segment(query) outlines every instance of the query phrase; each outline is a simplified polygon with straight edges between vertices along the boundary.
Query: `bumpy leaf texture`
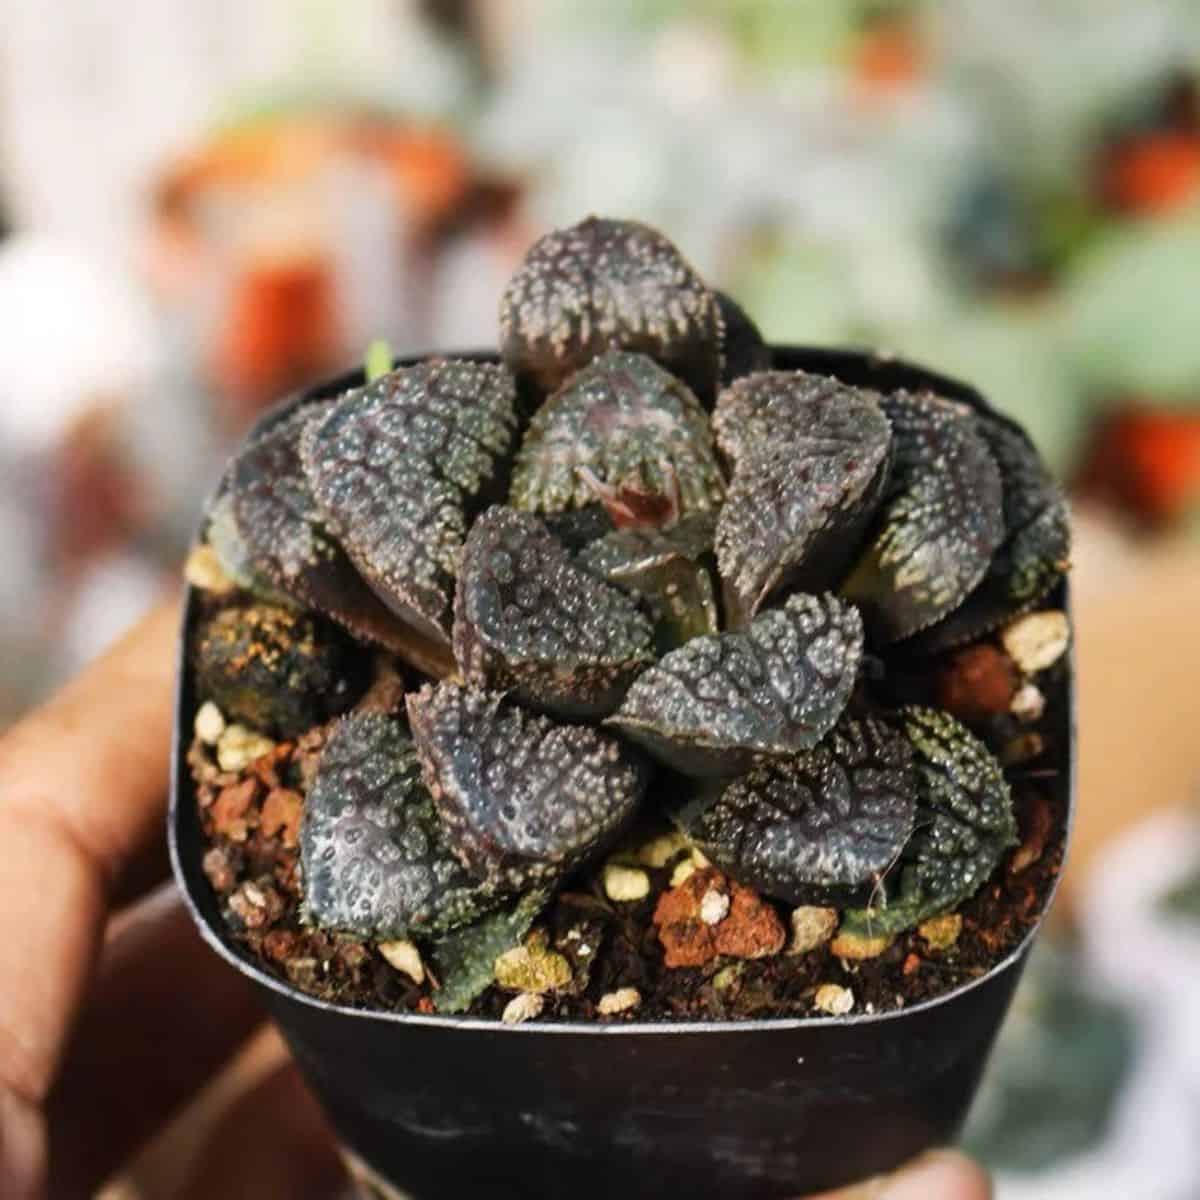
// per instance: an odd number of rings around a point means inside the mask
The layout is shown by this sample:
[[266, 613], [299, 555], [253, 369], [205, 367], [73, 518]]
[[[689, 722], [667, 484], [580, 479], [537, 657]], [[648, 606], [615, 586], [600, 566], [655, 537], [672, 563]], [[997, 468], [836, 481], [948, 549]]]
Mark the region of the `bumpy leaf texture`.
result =
[[525, 511], [553, 513], [600, 501], [619, 524], [665, 525], [683, 513], [703, 511], [721, 504], [725, 488], [713, 449], [707, 416], [688, 387], [645, 355], [614, 351], [603, 354], [572, 377], [535, 415], [522, 444], [513, 473], [509, 502]]
[[668, 652], [694, 637], [719, 632], [719, 620], [711, 574], [703, 562], [711, 553], [716, 519], [708, 512], [683, 519], [666, 531], [631, 529], [612, 532], [588, 544], [579, 554], [576, 562], [606, 581], [644, 599], [656, 616], [656, 642], [661, 652]]
[[501, 355], [517, 374], [532, 379], [545, 394], [557, 390], [569, 376], [607, 349], [624, 349], [647, 354], [687, 382], [704, 404], [713, 403], [720, 368], [721, 316], [713, 294], [670, 241], [659, 232], [637, 222], [590, 217], [574, 226], [548, 233], [533, 246], [503, 292], [500, 310]]
[[876, 883], [897, 860], [912, 831], [917, 791], [908, 739], [880, 720], [843, 719], [817, 747], [792, 759], [764, 764], [730, 784], [689, 832], [707, 856], [739, 880], [792, 903], [835, 902], [862, 892]]
[[695, 638], [641, 674], [630, 689], [617, 713], [607, 721], [668, 765], [689, 775], [725, 776], [743, 773], [764, 757], [788, 756], [813, 747], [833, 726], [848, 702], [862, 657], [863, 633], [858, 611], [834, 597], [797, 594], [782, 607], [762, 613], [743, 630]]
[[471, 923], [441, 937], [434, 948], [441, 986], [433, 994], [434, 1005], [439, 1012], [452, 1014], [464, 1011], [493, 982], [495, 959], [520, 943], [549, 899], [549, 891], [533, 889]]
[[914, 834], [905, 848], [898, 884], [884, 902], [868, 908], [849, 910], [843, 917], [842, 931], [868, 936], [887, 935], [904, 930], [933, 915], [950, 912], [977, 891], [999, 863], [1005, 850], [1016, 843], [1016, 826], [1009, 788], [999, 765], [983, 743], [946, 712], [913, 706], [900, 710], [901, 725], [913, 748], [917, 774], [918, 800]]
[[246, 566], [298, 604], [331, 617], [361, 639], [390, 648], [431, 673], [444, 674], [449, 668], [449, 654], [412, 636], [365, 583], [325, 525], [300, 461], [300, 439], [306, 424], [331, 412], [330, 403], [304, 406], [248, 443], [233, 461], [224, 484], [231, 503], [227, 514], [235, 525], [234, 538], [246, 552]]
[[496, 505], [477, 520], [466, 543], [455, 601], [454, 652], [465, 679], [475, 685], [507, 690], [533, 707], [571, 717], [599, 716], [615, 708], [634, 676], [652, 660], [653, 627], [631, 598], [570, 561], [566, 551], [534, 516]]
[[891, 462], [891, 430], [876, 393], [801, 372], [765, 372], [746, 377], [722, 393], [713, 419], [722, 450], [736, 465], [727, 501], [718, 520], [716, 547], [730, 618], [735, 625], [749, 619], [772, 593], [784, 587], [815, 591], [836, 585], [848, 565], [883, 494]]
[[1064, 574], [1070, 556], [1070, 530], [1066, 500], [1034, 446], [1024, 432], [1004, 418], [982, 414], [977, 417], [977, 430], [987, 444], [999, 468], [1002, 482], [1005, 537], [981, 582], [956, 610], [912, 639], [912, 649], [924, 653], [948, 649], [988, 633], [1015, 616], [1032, 609]]
[[445, 683], [408, 696], [409, 720], [429, 787], [458, 854], [476, 875], [518, 892], [533, 886], [550, 886], [618, 833], [643, 797], [649, 778], [648, 767], [615, 739], [591, 727], [561, 725], [506, 703], [500, 695]]
[[489, 497], [498, 466], [511, 452], [515, 431], [515, 384], [503, 367], [462, 361], [435, 360], [387, 374], [367, 386], [348, 392], [306, 427], [302, 443], [303, 466], [322, 514], [362, 574], [389, 607], [427, 637], [448, 642], [453, 580], [470, 516]]
[[957, 607], [982, 579], [1004, 535], [1003, 494], [999, 470], [969, 408], [927, 393], [895, 392], [880, 401], [893, 429], [895, 452], [891, 480], [875, 538], [842, 587], [842, 594], [862, 607], [869, 631], [884, 641], [899, 641], [935, 623]]
[[504, 895], [491, 883], [484, 883], [467, 872], [450, 850], [431, 797], [423, 782], [416, 749], [398, 722], [380, 713], [347, 716], [335, 729], [324, 750], [306, 802], [300, 840], [307, 912], [323, 927], [383, 940], [417, 934], [437, 934], [467, 923], [500, 903]]

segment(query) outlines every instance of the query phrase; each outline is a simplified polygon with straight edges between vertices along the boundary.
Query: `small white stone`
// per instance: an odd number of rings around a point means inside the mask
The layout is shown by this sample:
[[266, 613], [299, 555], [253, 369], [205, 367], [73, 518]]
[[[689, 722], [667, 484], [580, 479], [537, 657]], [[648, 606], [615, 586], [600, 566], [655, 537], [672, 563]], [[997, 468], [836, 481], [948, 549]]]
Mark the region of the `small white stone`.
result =
[[1028, 614], [1016, 619], [1003, 630], [1001, 639], [1007, 652], [1025, 674], [1034, 674], [1051, 666], [1066, 650], [1070, 636], [1068, 619], [1064, 611], [1048, 610]]
[[724, 919], [730, 909], [730, 900], [729, 896], [711, 887], [705, 893], [701, 900], [699, 907], [699, 915], [701, 920], [708, 925], [715, 925]]
[[597, 1004], [597, 1012], [602, 1015], [613, 1015], [633, 1009], [640, 1005], [642, 997], [638, 989], [631, 987], [622, 987], [601, 997]]
[[205, 745], [216, 745], [226, 727], [226, 721], [216, 704], [211, 701], [207, 701], [201, 705], [196, 714], [194, 722], [194, 734]]
[[689, 848], [689, 841], [682, 833], [672, 832], [654, 838], [640, 847], [637, 852], [637, 861], [644, 866], [657, 869], [664, 867], [674, 856]]
[[641, 900], [650, 893], [650, 878], [646, 872], [638, 868], [632, 868], [610, 863], [605, 866], [603, 873], [603, 880], [605, 892], [609, 899], [615, 902], [631, 902]]
[[844, 1015], [852, 1010], [854, 1006], [854, 997], [851, 990], [836, 984], [826, 983], [818, 987], [814, 999], [814, 1005], [821, 1011], [834, 1016]]
[[797, 955], [809, 952], [831, 940], [838, 924], [838, 911], [834, 908], [814, 906], [800, 906], [792, 911], [791, 920], [793, 934], [791, 943], [785, 953], [792, 955]]
[[509, 1025], [519, 1024], [539, 1016], [544, 1007], [544, 997], [540, 994], [529, 992], [524, 992], [513, 997], [506, 1005], [501, 1016], [502, 1022]]
[[241, 771], [252, 762], [273, 750], [276, 746], [273, 741], [237, 723], [228, 725], [220, 735], [216, 747], [218, 765], [222, 771], [232, 773]]
[[1033, 722], [1038, 720], [1043, 714], [1045, 707], [1045, 699], [1040, 689], [1034, 683], [1027, 683], [1019, 688], [1010, 702], [1010, 711], [1012, 715], [1022, 722]]
[[396, 940], [378, 944], [378, 949], [387, 962], [397, 971], [407, 976], [416, 984], [421, 984], [425, 978], [425, 968], [418, 948], [410, 940]]
[[696, 865], [689, 859], [686, 859], [675, 866], [670, 879], [670, 888], [676, 888], [689, 878], [697, 869]]

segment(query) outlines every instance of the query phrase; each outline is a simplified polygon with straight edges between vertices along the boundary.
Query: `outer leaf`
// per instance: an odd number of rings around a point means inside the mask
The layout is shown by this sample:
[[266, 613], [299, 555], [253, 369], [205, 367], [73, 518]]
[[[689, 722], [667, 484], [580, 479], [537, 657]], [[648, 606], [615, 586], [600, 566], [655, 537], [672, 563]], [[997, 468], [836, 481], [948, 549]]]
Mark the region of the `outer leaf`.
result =
[[798, 371], [761, 371], [740, 379], [722, 392], [711, 420], [718, 447], [735, 469], [744, 455], [753, 455], [784, 442], [789, 444], [804, 439], [847, 446], [878, 440], [887, 429], [881, 415], [879, 394], [869, 389], [850, 386], [833, 377]]
[[913, 829], [916, 787], [908, 739], [879, 720], [843, 719], [817, 747], [795, 758], [763, 765], [730, 784], [689, 833], [709, 857], [738, 880], [796, 904], [843, 898], [877, 882], [899, 856]]
[[895, 437], [895, 458], [889, 493], [884, 506], [880, 531], [842, 588], [842, 594], [861, 606], [869, 628], [885, 641], [901, 640], [936, 622], [957, 607], [981, 580], [1005, 534], [1000, 472], [968, 408], [926, 393], [896, 392], [882, 401]]
[[572, 374], [607, 349], [624, 349], [647, 354], [686, 381], [704, 404], [713, 403], [720, 366], [721, 319], [715, 298], [672, 243], [659, 232], [637, 222], [590, 217], [575, 226], [551, 232], [536, 242], [507, 286], [501, 300], [500, 335], [502, 358], [520, 375], [530, 377], [544, 393], [555, 391]]
[[750, 618], [771, 594], [785, 588], [817, 591], [838, 584], [884, 491], [891, 460], [891, 431], [876, 393], [843, 385], [835, 379], [798, 372], [771, 371], [748, 376], [723, 392], [713, 418], [721, 447], [737, 468], [718, 523], [716, 545], [730, 623], [739, 624]]
[[648, 784], [648, 769], [615, 740], [590, 727], [560, 725], [505, 703], [501, 696], [445, 683], [408, 696], [408, 714], [427, 782], [461, 860], [477, 875], [519, 891], [536, 884], [549, 886], [615, 835], [634, 811]]
[[577, 373], [537, 411], [523, 441], [513, 473], [510, 501], [518, 509], [536, 512], [557, 512], [601, 501], [620, 524], [664, 524], [684, 513], [703, 511], [720, 504], [725, 488], [715, 457], [706, 414], [688, 387], [644, 355], [614, 351], [605, 353]]
[[476, 521], [466, 545], [455, 602], [454, 651], [465, 679], [474, 685], [513, 691], [517, 697], [544, 711], [577, 717], [601, 715], [614, 709], [635, 675], [652, 660], [652, 625], [629, 597], [574, 564], [537, 518], [497, 505]]
[[999, 863], [1005, 850], [1016, 843], [1016, 825], [1008, 786], [1001, 769], [984, 744], [945, 711], [913, 706], [900, 711], [903, 728], [913, 747], [918, 775], [918, 803], [915, 833], [905, 849], [898, 888], [879, 906], [846, 912], [841, 930], [866, 936], [893, 934], [932, 916], [952, 910], [976, 892]]
[[229, 467], [226, 484], [237, 535], [247, 555], [246, 563], [255, 575], [264, 577], [296, 603], [328, 615], [358, 637], [390, 648], [427, 672], [441, 675], [450, 669], [449, 654], [434, 644], [413, 634], [375, 597], [325, 526], [300, 462], [299, 443], [305, 424], [330, 412], [330, 404], [318, 404], [301, 408], [246, 445]]
[[520, 944], [549, 899], [549, 892], [542, 890], [531, 890], [492, 913], [441, 938], [434, 949], [439, 972], [440, 987], [434, 994], [434, 1003], [438, 1011], [451, 1014], [464, 1011], [493, 982], [495, 960], [502, 954]]
[[451, 592], [469, 516], [491, 490], [498, 463], [511, 451], [515, 429], [515, 385], [503, 367], [467, 362], [434, 360], [390, 373], [364, 387], [348, 392], [306, 429], [302, 445], [305, 470], [322, 513], [365, 578], [393, 610], [427, 637], [448, 641]]
[[958, 609], [912, 640], [911, 648], [922, 653], [951, 648], [988, 633], [1013, 617], [1034, 608], [1066, 570], [1070, 552], [1070, 526], [1065, 498], [1030, 440], [1018, 427], [998, 416], [979, 415], [976, 428], [987, 443], [999, 467], [1002, 481], [1005, 540], [997, 551], [984, 578]]
[[832, 596], [793, 595], [782, 608], [762, 613], [744, 630], [696, 638], [666, 656], [636, 680], [616, 714], [607, 721], [669, 765], [688, 774], [729, 776], [743, 773], [763, 757], [789, 756], [812, 747], [832, 728], [848, 701], [862, 656], [862, 624], [857, 610]]
[[665, 531], [632, 529], [616, 531], [589, 543], [576, 560], [596, 575], [650, 603], [657, 619], [657, 643], [662, 651], [674, 649], [696, 636], [718, 633], [719, 623], [711, 575], [701, 561], [710, 556], [715, 522], [710, 513], [687, 518]]
[[398, 722], [378, 713], [353, 715], [340, 722], [327, 744], [305, 806], [300, 840], [307, 912], [322, 926], [380, 940], [445, 931], [471, 921], [501, 902], [503, 895], [492, 883], [484, 884], [464, 870], [450, 850], [430, 795], [423, 784], [416, 750]]

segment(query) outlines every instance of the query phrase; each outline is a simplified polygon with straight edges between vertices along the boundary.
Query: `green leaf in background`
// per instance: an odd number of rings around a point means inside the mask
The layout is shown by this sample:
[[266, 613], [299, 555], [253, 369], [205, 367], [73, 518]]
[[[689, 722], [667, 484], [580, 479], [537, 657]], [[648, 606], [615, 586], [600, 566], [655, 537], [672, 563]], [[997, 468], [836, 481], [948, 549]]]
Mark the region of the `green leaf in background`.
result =
[[364, 356], [364, 366], [366, 382], [370, 383], [393, 370], [394, 362], [393, 356], [389, 343], [383, 339], [375, 339], [369, 345]]

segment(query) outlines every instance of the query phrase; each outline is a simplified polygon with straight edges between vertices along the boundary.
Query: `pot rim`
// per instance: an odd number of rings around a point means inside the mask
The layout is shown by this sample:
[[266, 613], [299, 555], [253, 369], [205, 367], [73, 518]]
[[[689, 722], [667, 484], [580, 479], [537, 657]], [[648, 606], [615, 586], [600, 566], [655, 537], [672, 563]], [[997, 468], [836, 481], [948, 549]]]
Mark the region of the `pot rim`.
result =
[[[1075, 817], [1078, 746], [1075, 643], [1069, 580], [1064, 577], [1050, 597], [1061, 596], [1061, 608], [1067, 613], [1072, 634], [1066, 652], [1066, 811], [1062, 835], [1062, 862], [1048, 889], [1038, 918], [1015, 948], [981, 976], [915, 1004], [878, 1013], [853, 1013], [841, 1016], [612, 1023], [573, 1021], [526, 1022], [511, 1024], [488, 1018], [425, 1014], [343, 1005], [311, 996], [271, 974], [227, 940], [210, 921], [193, 895], [184, 861], [180, 826], [186, 781], [192, 780], [186, 766], [185, 727], [190, 733], [190, 722], [182, 721], [187, 691], [184, 685], [191, 673], [187, 650], [189, 629], [195, 616], [196, 588], [186, 584], [176, 648], [175, 716], [172, 732], [170, 792], [167, 819], [168, 846], [173, 875], [190, 915], [205, 942], [236, 969], [278, 997], [330, 1014], [423, 1027], [525, 1035], [616, 1036], [662, 1034], [760, 1033], [834, 1027], [851, 1027], [905, 1019], [927, 1013], [991, 982], [997, 975], [1012, 968], [1029, 950], [1057, 896], [1067, 860]], [[869, 365], [915, 371], [955, 394], [979, 397], [972, 387], [883, 351], [850, 347], [815, 347], [771, 343], [771, 350], [816, 358], [859, 357]], [[340, 392], [359, 372], [350, 371], [288, 396], [261, 417], [256, 429], [266, 425], [306, 397]], [[495, 352], [474, 350], [465, 352], [441, 351], [436, 356], [448, 358], [495, 359]], [[404, 355], [402, 362], [418, 362], [431, 355]]]

